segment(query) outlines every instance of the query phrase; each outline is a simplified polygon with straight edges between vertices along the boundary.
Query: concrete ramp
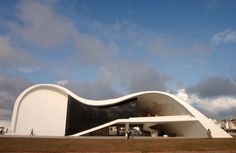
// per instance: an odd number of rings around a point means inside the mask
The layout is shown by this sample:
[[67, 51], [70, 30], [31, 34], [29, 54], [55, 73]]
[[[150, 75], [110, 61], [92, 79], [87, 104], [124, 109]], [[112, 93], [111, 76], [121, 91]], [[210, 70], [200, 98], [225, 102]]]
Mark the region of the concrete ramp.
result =
[[83, 131], [70, 136], [81, 136], [95, 131], [103, 128], [108, 127], [115, 124], [127, 124], [125, 123], [134, 124], [143, 124], [150, 125], [147, 127], [149, 127], [156, 124], [160, 123], [164, 124], [162, 123], [180, 122], [186, 122], [199, 121], [196, 118], [189, 115], [178, 115], [176, 116], [166, 116], [148, 117], [134, 117], [127, 119], [118, 119], [101, 125], [84, 131]]

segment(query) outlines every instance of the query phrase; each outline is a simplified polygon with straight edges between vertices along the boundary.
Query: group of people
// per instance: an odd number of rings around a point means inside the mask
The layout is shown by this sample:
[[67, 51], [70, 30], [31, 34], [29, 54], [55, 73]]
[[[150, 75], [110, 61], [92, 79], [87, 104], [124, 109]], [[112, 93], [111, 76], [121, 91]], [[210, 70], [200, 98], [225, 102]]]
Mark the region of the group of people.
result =
[[[128, 139], [133, 139], [134, 138], [134, 134], [132, 129], [128, 129], [126, 133], [127, 140]], [[209, 128], [207, 131], [207, 138], [211, 139], [212, 138], [211, 131]], [[33, 127], [30, 132], [30, 136], [34, 136], [35, 135]], [[0, 132], [2, 132], [1, 130]]]
[[[129, 130], [126, 132], [126, 135], [127, 139], [133, 139], [134, 138], [134, 134], [132, 130], [131, 129], [127, 129]], [[211, 130], [209, 128], [207, 131], [207, 138], [210, 139], [212, 138]]]
[[126, 133], [127, 140], [128, 139], [133, 139], [134, 137], [133, 130], [129, 129], [128, 130]]

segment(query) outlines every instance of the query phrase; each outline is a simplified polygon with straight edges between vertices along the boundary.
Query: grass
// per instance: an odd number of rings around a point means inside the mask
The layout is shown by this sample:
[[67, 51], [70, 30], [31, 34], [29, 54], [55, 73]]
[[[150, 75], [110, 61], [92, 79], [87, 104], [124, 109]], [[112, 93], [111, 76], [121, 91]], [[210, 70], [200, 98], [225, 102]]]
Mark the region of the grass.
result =
[[62, 139], [64, 138], [39, 138], [33, 137], [22, 138], [4, 137], [0, 137], [0, 152], [47, 152], [45, 153], [54, 152], [58, 153], [67, 152], [163, 152], [168, 151], [172, 152], [181, 151], [188, 151], [186, 152], [193, 151], [221, 151], [219, 152], [227, 151], [236, 152], [236, 138], [228, 139], [134, 139], [130, 140], [122, 139], [86, 139], [68, 138]]

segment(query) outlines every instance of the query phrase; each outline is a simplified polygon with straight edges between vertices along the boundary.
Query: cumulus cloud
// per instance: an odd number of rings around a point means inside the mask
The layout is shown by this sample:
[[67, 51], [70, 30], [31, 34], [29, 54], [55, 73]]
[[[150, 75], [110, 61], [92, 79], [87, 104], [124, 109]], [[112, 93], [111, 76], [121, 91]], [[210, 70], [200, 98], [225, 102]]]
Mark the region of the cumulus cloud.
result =
[[81, 81], [79, 80], [66, 80], [68, 79], [62, 80], [57, 82], [57, 84], [65, 87], [69, 89], [73, 92], [74, 92], [80, 96], [89, 99], [101, 99], [99, 100], [113, 98], [121, 96], [121, 94], [116, 90], [112, 84], [113, 84], [113, 76], [111, 72], [107, 69], [104, 67], [102, 67], [98, 69], [96, 76], [96, 78], [92, 80]]
[[[42, 1], [21, 1], [18, 6], [18, 19], [20, 22], [13, 22], [9, 23], [10, 27], [24, 40], [32, 44], [39, 46], [50, 47], [59, 46], [69, 41], [75, 46], [74, 56], [69, 59], [73, 64], [73, 71], [81, 72], [77, 66], [92, 66], [96, 73], [92, 79], [82, 80], [75, 80], [69, 79], [70, 70], [66, 70], [63, 75], [61, 70], [69, 68], [60, 65], [60, 70], [57, 65], [46, 69], [52, 73], [57, 73], [65, 79], [56, 82], [57, 84], [68, 88], [75, 92], [80, 96], [91, 99], [101, 99], [114, 98], [126, 94], [146, 90], [159, 90], [164, 91], [168, 90], [169, 85], [172, 80], [170, 76], [161, 73], [158, 69], [142, 59], [136, 59], [124, 57], [119, 59], [119, 49], [116, 41], [121, 38], [129, 44], [127, 48], [132, 48], [133, 51], [148, 50], [148, 59], [158, 58], [152, 54], [165, 55], [176, 57], [176, 55], [192, 56], [204, 53], [208, 53], [212, 50], [208, 45], [191, 43], [186, 44], [183, 40], [177, 40], [173, 38], [160, 37], [156, 34], [151, 34], [142, 29], [138, 31], [134, 24], [126, 21], [121, 22], [117, 21], [114, 25], [108, 26], [96, 21], [91, 20], [85, 25], [90, 27], [89, 32], [93, 27], [92, 34], [84, 33], [78, 30], [70, 19], [58, 13], [54, 7], [54, 3], [49, 3]], [[211, 115], [215, 112], [212, 110], [217, 110], [217, 116], [226, 111], [233, 112], [235, 102], [233, 96], [235, 96], [236, 90], [235, 82], [228, 79], [216, 78], [211, 78], [203, 80], [198, 84], [178, 93], [190, 103]], [[5, 118], [9, 118], [11, 110], [17, 94], [25, 87], [31, 83], [25, 78], [9, 78], [5, 76], [0, 76], [0, 98], [1, 110], [0, 114], [5, 114]], [[18, 70], [25, 73], [29, 73], [33, 70], [23, 66], [25, 62], [29, 64], [31, 60], [35, 61], [31, 54], [12, 46], [10, 37], [0, 37], [0, 65], [12, 63], [16, 66], [20, 65]], [[223, 43], [235, 42], [235, 31], [229, 29], [212, 36], [212, 43], [216, 44]], [[2, 88], [1, 80], [8, 82], [6, 86]], [[221, 101], [226, 101], [226, 109], [219, 106], [225, 104]], [[120, 54], [126, 54], [124, 50]], [[53, 61], [55, 65], [58, 61]], [[20, 88], [16, 92], [15, 88]], [[68, 64], [60, 61], [59, 63]], [[74, 64], [77, 60], [78, 65]], [[97, 33], [93, 33], [94, 31], [98, 31]], [[112, 39], [108, 39], [111, 35]]]
[[95, 79], [85, 81], [77, 80], [72, 80], [64, 79], [56, 83], [58, 84], [67, 87], [81, 96], [90, 99], [102, 99], [113, 98], [132, 93], [142, 91], [149, 90], [155, 90], [166, 91], [168, 86], [167, 82], [172, 82], [171, 78], [167, 75], [163, 75], [146, 63], [142, 61], [132, 60], [114, 60], [113, 63], [99, 67], [95, 75]]
[[209, 97], [200, 97], [197, 95], [193, 93], [187, 93], [185, 89], [181, 89], [180, 91], [179, 89], [175, 95], [181, 98], [199, 110], [208, 117], [212, 118], [221, 119], [227, 119], [232, 117], [236, 117], [236, 97], [232, 96], [227, 96]]
[[65, 86], [70, 82], [66, 79], [58, 81], [55, 83], [60, 86]]
[[189, 93], [192, 93], [197, 95], [201, 97], [209, 97], [226, 96], [236, 96], [236, 83], [232, 80], [227, 78], [217, 77], [209, 77], [207, 78], [202, 80], [197, 84], [191, 87], [187, 88], [187, 90], [185, 90]]
[[202, 80], [198, 83], [195, 85], [190, 87], [185, 90], [179, 90], [176, 95], [180, 97], [198, 109], [209, 117], [214, 118], [223, 119], [227, 118], [236, 117], [236, 85], [235, 81], [228, 78], [216, 77], [206, 77], [208, 78]]
[[[71, 49], [73, 57], [69, 60], [74, 61], [79, 61], [80, 64], [89, 64], [96, 67], [98, 63], [101, 64], [107, 63], [107, 61], [111, 61], [116, 54], [118, 48], [115, 42], [111, 40], [106, 42], [101, 38], [97, 37], [97, 36], [81, 32], [70, 19], [62, 14], [58, 13], [55, 6], [56, 3], [47, 2], [43, 1], [27, 1], [23, 0], [17, 5], [18, 11], [17, 18], [19, 22], [10, 21], [6, 22], [14, 34], [16, 33], [19, 37], [28, 42], [39, 47], [57, 47], [61, 45], [65, 46], [68, 42], [73, 49], [72, 51]], [[91, 21], [84, 26], [98, 25], [99, 21]], [[29, 72], [25, 69], [21, 68], [24, 72]], [[66, 53], [70, 56], [72, 54]], [[105, 31], [105, 28], [101, 28]]]
[[231, 29], [225, 29], [224, 31], [214, 34], [211, 39], [212, 44], [215, 45], [223, 44], [234, 43], [236, 42], [236, 31], [235, 31]]
[[77, 37], [77, 41], [76, 46], [77, 46], [77, 50], [76, 52], [79, 57], [80, 61], [81, 61], [87, 64], [91, 64], [95, 65], [99, 63], [99, 64], [103, 63], [102, 64], [109, 62], [111, 62], [115, 56], [117, 51], [117, 47], [115, 43], [113, 42], [111, 42], [107, 44], [105, 43], [101, 40], [96, 37], [88, 35], [82, 34]]
[[172, 80], [171, 79], [168, 75], [166, 75], [162, 74], [150, 65], [143, 61], [139, 60], [122, 60], [115, 63], [112, 65], [110, 65], [110, 68], [113, 73], [116, 77], [122, 81], [118, 83], [123, 85], [123, 89], [125, 87], [128, 93], [129, 91], [129, 93], [147, 90], [160, 90], [164, 91], [167, 90], [167, 82]]
[[12, 67], [19, 68], [19, 66], [23, 66], [21, 67], [32, 65], [37, 61], [35, 57], [23, 50], [19, 48], [14, 47], [11, 41], [11, 40], [10, 36], [0, 36], [0, 47], [1, 45], [0, 52], [0, 64], [1, 64], [0, 68], [8, 67], [6, 68]]
[[4, 119], [6, 120], [10, 119], [16, 97], [25, 89], [32, 84], [31, 83], [31, 82], [26, 79], [27, 78], [19, 77], [11, 77], [4, 75], [0, 75], [0, 109], [0, 120]]
[[26, 41], [36, 45], [40, 47], [44, 46], [45, 47], [50, 47], [63, 44], [64, 43], [73, 38], [77, 32], [77, 31], [73, 24], [70, 20], [62, 15], [57, 14], [56, 15], [52, 5], [54, 3], [48, 3], [41, 1], [28, 1], [24, 0], [19, 3], [18, 8], [19, 13], [18, 15], [18, 19], [22, 22], [20, 23], [13, 22], [9, 23], [9, 24], [13, 31], [20, 35]]

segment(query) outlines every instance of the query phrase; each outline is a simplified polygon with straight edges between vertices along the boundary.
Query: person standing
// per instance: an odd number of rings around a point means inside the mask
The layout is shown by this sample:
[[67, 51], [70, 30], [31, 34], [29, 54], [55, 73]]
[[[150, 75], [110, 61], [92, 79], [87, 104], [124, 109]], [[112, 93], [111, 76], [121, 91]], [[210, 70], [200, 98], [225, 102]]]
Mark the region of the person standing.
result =
[[32, 128], [30, 132], [30, 136], [34, 136], [34, 129]]
[[207, 138], [211, 139], [212, 138], [211, 131], [209, 128], [207, 131]]
[[0, 135], [2, 135], [4, 131], [4, 127], [0, 127]]
[[127, 139], [130, 139], [130, 133], [131, 135], [130, 130], [131, 129], [128, 129], [127, 134]]

